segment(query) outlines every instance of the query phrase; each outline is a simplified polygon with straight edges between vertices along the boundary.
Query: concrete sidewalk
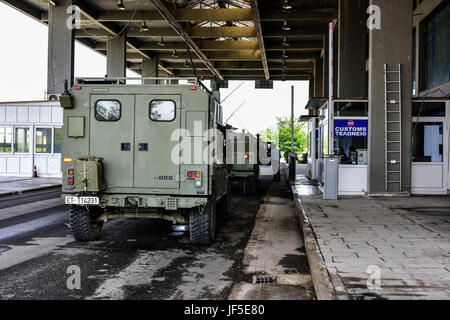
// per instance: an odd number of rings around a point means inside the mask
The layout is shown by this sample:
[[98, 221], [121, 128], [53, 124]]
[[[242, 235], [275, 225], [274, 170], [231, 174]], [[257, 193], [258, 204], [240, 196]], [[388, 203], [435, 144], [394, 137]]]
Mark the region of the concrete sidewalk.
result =
[[317, 292], [317, 282], [331, 281], [330, 297], [341, 299], [450, 299], [450, 197], [373, 198], [342, 198], [338, 201], [323, 201], [318, 189], [304, 177], [304, 166], [300, 170], [296, 183], [291, 184], [297, 199], [298, 212], [303, 212], [303, 222], [312, 232], [312, 237], [305, 236], [305, 242], [312, 239], [317, 243], [317, 252], [307, 251], [309, 260], [320, 260], [319, 264], [311, 265], [311, 268], [321, 268], [321, 263], [325, 271], [321, 279], [314, 279], [314, 269], [313, 276]]
[[0, 177], [0, 197], [10, 195], [28, 192], [46, 189], [61, 186], [61, 178], [38, 178], [16, 177]]
[[314, 298], [314, 293], [303, 241], [298, 225], [294, 206], [286, 177], [283, 174], [281, 182], [273, 182], [262, 202], [257, 214], [254, 228], [245, 250], [243, 262], [244, 281], [236, 283], [229, 297], [230, 300], [310, 300]]

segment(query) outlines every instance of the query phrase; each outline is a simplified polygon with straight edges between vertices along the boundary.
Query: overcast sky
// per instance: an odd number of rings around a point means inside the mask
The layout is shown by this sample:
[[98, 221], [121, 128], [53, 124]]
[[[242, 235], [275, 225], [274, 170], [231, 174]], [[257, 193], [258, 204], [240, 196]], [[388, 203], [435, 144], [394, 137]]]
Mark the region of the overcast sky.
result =
[[[44, 99], [47, 80], [47, 26], [36, 21], [0, 2], [0, 102], [15, 101], [40, 100]], [[245, 100], [245, 103], [234, 116], [230, 119], [229, 123], [236, 127], [246, 129], [254, 134], [266, 128], [276, 126], [276, 117], [285, 116], [290, 116], [291, 100], [290, 86], [295, 85], [295, 112], [296, 116], [307, 113], [304, 109], [308, 99], [308, 81], [288, 82], [275, 82], [273, 90], [254, 90], [254, 82], [245, 82], [224, 104], [224, 118], [227, 119]], [[83, 45], [76, 44], [75, 51], [75, 77], [103, 77], [106, 73], [106, 58]], [[228, 90], [222, 90], [222, 100], [234, 89], [240, 85], [241, 81], [230, 81]], [[128, 72], [128, 76], [137, 76], [133, 72]]]

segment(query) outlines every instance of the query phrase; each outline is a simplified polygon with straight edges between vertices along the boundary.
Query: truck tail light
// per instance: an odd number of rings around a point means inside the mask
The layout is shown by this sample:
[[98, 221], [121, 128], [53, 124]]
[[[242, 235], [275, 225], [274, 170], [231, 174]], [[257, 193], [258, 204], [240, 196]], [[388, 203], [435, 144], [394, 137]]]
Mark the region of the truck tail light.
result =
[[247, 154], [243, 157], [247, 160], [249, 159], [249, 155]]
[[68, 169], [68, 175], [73, 176], [74, 174], [74, 169]]
[[68, 177], [68, 183], [69, 185], [73, 185], [74, 183], [73, 177]]
[[201, 171], [187, 171], [187, 178], [201, 178]]
[[64, 163], [72, 163], [73, 159], [72, 161], [72, 157], [64, 157]]

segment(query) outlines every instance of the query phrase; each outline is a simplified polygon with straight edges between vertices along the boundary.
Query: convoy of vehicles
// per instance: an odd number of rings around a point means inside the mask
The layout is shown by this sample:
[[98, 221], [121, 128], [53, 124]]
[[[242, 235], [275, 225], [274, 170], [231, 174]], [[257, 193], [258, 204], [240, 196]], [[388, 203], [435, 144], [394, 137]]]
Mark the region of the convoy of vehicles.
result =
[[[228, 166], [229, 173], [232, 180], [237, 181], [243, 188], [243, 194], [252, 196], [256, 194], [257, 190], [257, 184], [260, 172], [260, 165], [274, 165], [278, 162], [278, 169], [280, 157], [276, 158], [277, 153], [279, 153], [278, 149], [272, 150], [273, 147], [271, 142], [266, 142], [261, 139], [259, 134], [255, 136], [247, 132], [243, 131], [241, 132], [234, 132], [228, 139], [228, 145], [233, 146], [232, 155], [232, 162]], [[279, 176], [280, 172], [275, 166], [274, 180], [279, 182]]]
[[[118, 78], [92, 79], [76, 79], [76, 85], [61, 96], [61, 105], [64, 109], [62, 184], [63, 196], [67, 205], [71, 205], [70, 224], [75, 240], [88, 241], [99, 238], [103, 223], [109, 220], [123, 217], [165, 219], [175, 224], [188, 226], [191, 242], [195, 244], [207, 244], [215, 240], [217, 215], [228, 216], [230, 208], [230, 183], [226, 160], [221, 161], [216, 155], [226, 153], [226, 146], [218, 133], [225, 133], [227, 127], [222, 122], [222, 108], [213, 94], [195, 79], [169, 79], [163, 82], [159, 79], [143, 78], [141, 84], [125, 84], [125, 79]], [[246, 183], [246, 189], [255, 194], [258, 173], [257, 166], [247, 166], [252, 180]], [[238, 168], [231, 166], [231, 175], [236, 174]], [[172, 84], [174, 80], [187, 82], [183, 84]]]

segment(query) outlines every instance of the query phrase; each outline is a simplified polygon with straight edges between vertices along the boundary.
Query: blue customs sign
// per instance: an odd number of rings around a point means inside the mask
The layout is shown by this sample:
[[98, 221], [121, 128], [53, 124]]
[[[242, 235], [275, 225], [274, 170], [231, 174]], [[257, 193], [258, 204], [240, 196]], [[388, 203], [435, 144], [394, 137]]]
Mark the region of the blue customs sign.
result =
[[347, 119], [349, 120], [338, 119], [334, 119], [335, 135], [337, 137], [368, 137], [368, 120], [355, 120]]

